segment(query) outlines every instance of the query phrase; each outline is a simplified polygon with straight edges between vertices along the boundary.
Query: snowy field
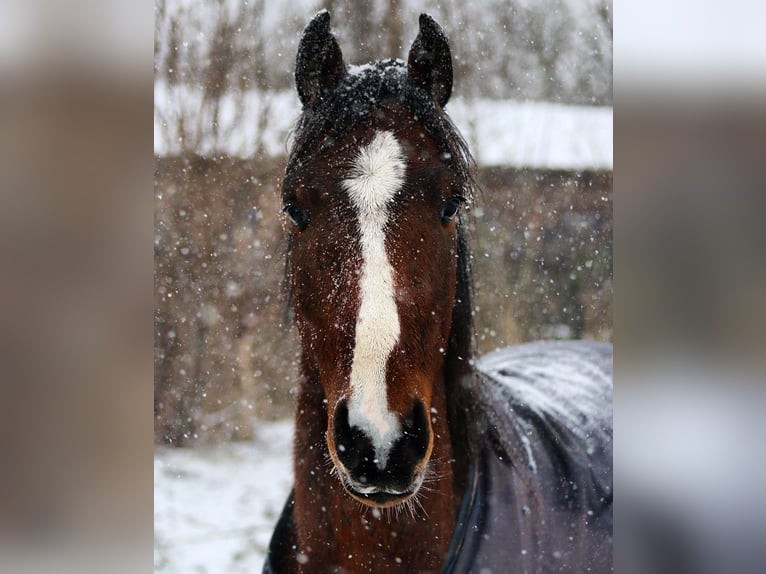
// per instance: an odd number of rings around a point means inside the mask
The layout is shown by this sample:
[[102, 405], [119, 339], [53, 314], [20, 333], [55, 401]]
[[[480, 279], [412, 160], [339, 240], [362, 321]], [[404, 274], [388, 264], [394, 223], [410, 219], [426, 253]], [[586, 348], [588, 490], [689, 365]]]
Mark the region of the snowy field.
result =
[[[575, 106], [541, 102], [521, 102], [510, 100], [471, 99], [454, 98], [446, 108], [468, 143], [479, 166], [504, 166], [558, 169], [611, 169], [613, 164], [613, 111], [611, 107]], [[251, 157], [259, 153], [272, 157], [280, 157], [286, 153], [289, 134], [300, 112], [298, 99], [294, 92], [260, 93], [254, 90], [240, 95], [228, 94], [222, 96], [218, 108], [205, 104], [201, 90], [182, 86], [170, 89], [160, 81], [155, 86], [154, 155], [163, 156], [179, 154], [187, 144], [204, 155], [224, 154], [239, 157]], [[188, 127], [193, 123], [194, 142], [185, 141], [176, 129], [182, 124]]]
[[233, 443], [189, 449], [156, 448], [154, 457], [155, 519], [154, 563], [156, 573], [179, 574], [231, 574], [260, 572], [272, 531], [292, 484], [291, 449], [293, 421], [258, 424], [255, 440], [247, 443]]

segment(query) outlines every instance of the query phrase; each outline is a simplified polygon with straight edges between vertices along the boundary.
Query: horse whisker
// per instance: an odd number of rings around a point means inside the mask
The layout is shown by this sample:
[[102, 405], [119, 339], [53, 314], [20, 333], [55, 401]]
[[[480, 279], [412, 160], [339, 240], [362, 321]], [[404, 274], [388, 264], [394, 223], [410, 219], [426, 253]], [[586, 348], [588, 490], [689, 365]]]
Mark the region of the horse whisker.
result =
[[420, 509], [423, 513], [427, 519], [430, 518], [428, 513], [422, 504], [418, 495], [416, 495], [413, 499], [414, 504], [417, 504]]

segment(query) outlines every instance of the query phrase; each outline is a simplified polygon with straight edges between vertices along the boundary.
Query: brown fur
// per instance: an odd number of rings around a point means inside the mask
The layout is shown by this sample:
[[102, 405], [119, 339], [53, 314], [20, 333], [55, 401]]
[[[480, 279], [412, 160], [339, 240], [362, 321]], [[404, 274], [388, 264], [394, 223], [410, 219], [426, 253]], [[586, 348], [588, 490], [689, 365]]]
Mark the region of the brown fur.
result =
[[311, 223], [304, 230], [291, 230], [291, 286], [302, 347], [304, 379], [298, 402], [295, 442], [295, 517], [297, 541], [295, 560], [289, 566], [298, 572], [439, 572], [455, 526], [461, 491], [459, 474], [454, 471], [453, 441], [450, 435], [445, 384], [445, 355], [451, 330], [457, 268], [457, 236], [455, 223], [442, 224], [438, 209], [446, 197], [457, 192], [434, 142], [421, 129], [408, 111], [390, 102], [378, 111], [374, 128], [392, 130], [407, 154], [407, 180], [392, 209], [387, 248], [397, 282], [396, 289], [402, 337], [387, 362], [387, 390], [389, 408], [403, 418], [411, 411], [415, 398], [423, 402], [430, 419], [430, 447], [422, 466], [427, 466], [427, 481], [417, 494], [413, 508], [374, 509], [355, 500], [345, 490], [336, 473], [337, 458], [333, 438], [333, 413], [338, 401], [347, 396], [358, 305], [358, 275], [361, 265], [355, 214], [339, 185], [360, 146], [370, 141], [374, 130], [361, 128], [351, 132], [330, 154], [321, 155], [285, 183], [285, 193], [311, 212]]

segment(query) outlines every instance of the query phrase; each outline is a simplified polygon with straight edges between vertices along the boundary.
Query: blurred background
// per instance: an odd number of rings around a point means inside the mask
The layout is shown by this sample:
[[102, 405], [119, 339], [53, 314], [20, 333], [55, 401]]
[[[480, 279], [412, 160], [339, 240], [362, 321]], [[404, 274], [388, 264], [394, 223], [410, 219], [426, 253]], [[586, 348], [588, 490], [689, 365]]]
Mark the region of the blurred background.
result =
[[[254, 572], [289, 485], [290, 427], [261, 412], [249, 420], [260, 421], [249, 441], [223, 442], [237, 433], [235, 421], [180, 431], [179, 442], [196, 448], [167, 448], [153, 396], [162, 312], [160, 263], [173, 248], [164, 238], [162, 207], [172, 187], [191, 204], [184, 186], [162, 179], [174, 169], [190, 178], [194, 164], [257, 160], [253, 139], [223, 138], [196, 151], [191, 138], [173, 142], [173, 90], [162, 86], [168, 6], [124, 0], [7, 1], [0, 24], [0, 252], [3, 264], [0, 288], [0, 572]], [[616, 344], [615, 452], [617, 572], [686, 573], [760, 573], [766, 560], [766, 466], [763, 462], [766, 298], [763, 144], [766, 139], [766, 37], [763, 33], [766, 4], [753, 1], [623, 0], [614, 7], [614, 135], [616, 174], [614, 339]], [[531, 139], [523, 118], [536, 118], [529, 129], [545, 130], [533, 108], [582, 105], [596, 115], [576, 116], [593, 128], [612, 100], [590, 87], [596, 102], [554, 91], [555, 96], [482, 94], [488, 83], [458, 81], [450, 112], [458, 119], [485, 173], [497, 172], [503, 186], [517, 185], [514, 218], [533, 202], [523, 189], [545, 182], [573, 186], [572, 172], [609, 174], [611, 188], [612, 160], [567, 166], [548, 154], [555, 148], [571, 157], [569, 137]], [[481, 75], [481, 51], [510, 63], [526, 46], [494, 48], [522, 37], [528, 24], [513, 35], [486, 32], [506, 11], [484, 12], [479, 1], [428, 8], [448, 30], [456, 58], [473, 48], [478, 59], [461, 61]], [[475, 131], [468, 101], [473, 98], [529, 112]], [[316, 7], [280, 2], [277, 10], [294, 19], [293, 34], [273, 28], [246, 41], [292, 42]], [[483, 332], [491, 318], [479, 317], [482, 350], [523, 338], [533, 325], [512, 314], [512, 327]], [[254, 228], [255, 238], [269, 237], [274, 273], [281, 273], [278, 222], [264, 209], [275, 230]], [[347, 55], [357, 48], [346, 15], [336, 8], [332, 16]], [[259, 139], [278, 179], [282, 134]], [[485, 148], [487, 130], [524, 136], [516, 146]], [[251, 290], [254, 271], [266, 266], [265, 254], [257, 267], [244, 258], [222, 268], [252, 274], [238, 283]], [[565, 39], [602, 25], [596, 11], [561, 32]], [[541, 142], [534, 163], [508, 166], [502, 157], [528, 157], [523, 141]], [[451, 22], [452, 9], [489, 20], [477, 30]], [[183, 34], [188, 46], [219, 20], [211, 15]], [[294, 53], [279, 47], [277, 53], [287, 90]], [[255, 178], [239, 189], [274, 185], [274, 178], [250, 165]], [[507, 286], [491, 270], [477, 271], [480, 292], [492, 293], [483, 282]], [[577, 323], [559, 319], [545, 323], [556, 333], [577, 333]], [[413, 21], [402, 12], [403, 54], [414, 34]], [[474, 241], [477, 266], [496, 243]], [[577, 125], [571, 114], [548, 119], [558, 130]], [[539, 4], [530, 0], [513, 8], [519, 19]], [[188, 2], [177, 7], [192, 16], [204, 4]], [[593, 65], [601, 66], [610, 55], [594, 48]], [[192, 404], [191, 413], [214, 413], [222, 409]], [[202, 163], [185, 165], [180, 158], [189, 150]], [[592, 4], [570, 4], [573, 19]], [[226, 104], [220, 104], [219, 124], [228, 127]], [[289, 390], [284, 390], [275, 404], [290, 405]], [[477, 237], [489, 211], [476, 217]], [[543, 2], [551, 18], [563, 9]], [[207, 318], [233, 312], [223, 305]], [[269, 402], [249, 397], [254, 410]], [[281, 302], [272, 311], [284, 325]], [[496, 199], [485, 190], [483, 209]], [[396, 52], [375, 48], [372, 58]], [[276, 191], [256, 195], [268, 202]], [[218, 222], [238, 220], [220, 213]], [[557, 36], [549, 30], [538, 43]], [[232, 198], [216, 204], [239, 206]]]
[[294, 396], [299, 384], [297, 335], [286, 309], [284, 287], [285, 245], [279, 190], [291, 129], [301, 111], [293, 82], [293, 66], [302, 29], [319, 9], [326, 8], [347, 63], [362, 64], [378, 58], [406, 58], [422, 12], [430, 13], [448, 33], [455, 66], [454, 92], [447, 110], [467, 140], [478, 164], [479, 200], [471, 207], [471, 238], [476, 294], [474, 316], [479, 353], [528, 340], [583, 338], [612, 341], [612, 9], [610, 0], [440, 2], [425, 0], [300, 0], [288, 3], [259, 0], [157, 1], [155, 14], [154, 77], [155, 228], [154, 241], [155, 321], [154, 325], [155, 567], [159, 572], [258, 572], [274, 525], [291, 485], [291, 442]]
[[766, 44], [762, 23], [766, 21], [766, 3], [740, 0], [725, 4], [680, 0], [673, 2], [628, 2], [617, 9], [615, 38], [616, 164], [616, 304], [615, 489], [618, 493], [615, 518], [616, 571], [630, 573], [762, 573], [766, 559], [766, 470], [762, 437], [766, 436], [766, 329], [766, 257], [766, 231], [761, 215], [766, 207], [766, 176], [763, 167], [766, 126]]
[[284, 418], [292, 415], [292, 395], [298, 384], [296, 340], [282, 292], [285, 238], [282, 232], [278, 191], [290, 130], [300, 111], [292, 76], [299, 34], [316, 11], [327, 7], [346, 62], [360, 64], [385, 56], [405, 59], [417, 32], [417, 15], [427, 11], [446, 29], [455, 61], [455, 91], [447, 109], [463, 133], [477, 159], [482, 196], [474, 209], [472, 238], [477, 295], [475, 319], [479, 352], [538, 338], [583, 338], [612, 340], [612, 8], [609, 0], [499, 1], [442, 3], [429, 0], [301, 1], [291, 2], [201, 0], [197, 2], [159, 0], [156, 8], [154, 53], [155, 71], [155, 440], [161, 444], [186, 445], [252, 438], [257, 421]]

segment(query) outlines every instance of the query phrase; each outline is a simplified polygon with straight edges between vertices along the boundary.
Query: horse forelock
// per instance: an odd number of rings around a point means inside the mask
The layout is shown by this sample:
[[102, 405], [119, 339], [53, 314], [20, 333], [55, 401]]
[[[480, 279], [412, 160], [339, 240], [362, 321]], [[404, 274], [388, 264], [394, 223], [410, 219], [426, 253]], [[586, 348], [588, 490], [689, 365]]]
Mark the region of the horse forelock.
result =
[[294, 129], [285, 176], [290, 177], [313, 159], [334, 147], [346, 135], [361, 125], [374, 129], [377, 111], [387, 102], [394, 102], [404, 107], [415, 117], [441, 151], [443, 159], [463, 188], [464, 195], [471, 199], [475, 186], [475, 162], [465, 141], [446, 112], [422, 89], [412, 86], [408, 81], [406, 65], [400, 60], [388, 59], [361, 66], [350, 66], [337, 88], [325, 95], [314, 105], [303, 110]]

